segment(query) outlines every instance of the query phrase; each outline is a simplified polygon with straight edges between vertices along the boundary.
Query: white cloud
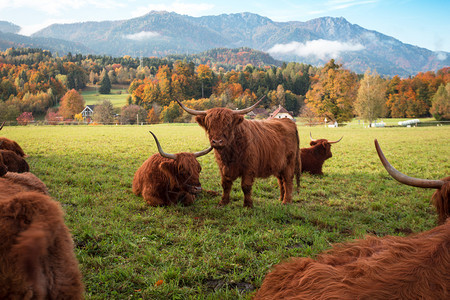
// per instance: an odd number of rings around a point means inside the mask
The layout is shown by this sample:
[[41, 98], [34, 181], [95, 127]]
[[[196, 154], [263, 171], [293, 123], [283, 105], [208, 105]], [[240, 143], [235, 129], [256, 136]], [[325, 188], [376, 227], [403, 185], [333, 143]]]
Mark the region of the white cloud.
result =
[[137, 41], [141, 41], [157, 37], [161, 36], [160, 35], [160, 34], [156, 32], [146, 31], [140, 31], [142, 32], [131, 34], [125, 35], [124, 38]]
[[34, 33], [44, 28], [54, 24], [67, 24], [76, 22], [76, 20], [68, 19], [48, 19], [41, 23], [30, 25], [26, 25], [21, 27], [19, 34], [29, 36]]
[[287, 44], [277, 44], [267, 51], [271, 54], [291, 54], [303, 57], [314, 56], [322, 60], [330, 58], [334, 58], [338, 57], [340, 53], [350, 51], [359, 51], [364, 49], [364, 46], [358, 43], [342, 42], [319, 39], [319, 40], [308, 41], [305, 43], [296, 42], [294, 41]]
[[164, 11], [175, 12], [179, 14], [183, 14], [191, 16], [204, 16], [205, 11], [209, 11], [214, 8], [214, 4], [204, 3], [188, 3], [181, 1], [177, 0], [171, 3], [157, 4], [150, 4], [146, 6], [137, 8], [133, 13], [133, 16], [136, 17], [142, 16], [144, 11], [146, 13], [153, 10], [156, 11]]
[[442, 60], [446, 60], [447, 58], [447, 53], [443, 52], [436, 52], [437, 56], [437, 59]]
[[59, 15], [63, 12], [81, 8], [90, 9], [93, 7], [106, 9], [113, 8], [124, 7], [124, 4], [119, 1], [115, 0], [48, 0], [38, 0], [40, 1], [32, 0], [0, 0], [0, 9], [11, 8], [21, 8], [34, 9], [45, 13], [51, 15]]

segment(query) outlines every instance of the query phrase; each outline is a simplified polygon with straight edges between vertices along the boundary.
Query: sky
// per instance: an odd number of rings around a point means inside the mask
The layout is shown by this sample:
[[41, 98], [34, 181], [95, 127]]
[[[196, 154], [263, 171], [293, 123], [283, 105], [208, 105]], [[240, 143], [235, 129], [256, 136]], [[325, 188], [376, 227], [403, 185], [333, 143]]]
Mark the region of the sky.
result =
[[0, 0], [0, 21], [7, 21], [22, 27], [20, 34], [29, 35], [36, 31], [52, 24], [71, 23], [90, 21], [121, 20], [139, 17], [153, 10], [174, 12], [195, 17], [246, 12], [254, 13], [278, 22], [297, 21], [307, 21], [315, 18], [328, 16], [333, 17], [343, 17], [352, 24], [356, 24], [368, 30], [374, 30], [397, 39], [404, 43], [410, 44], [434, 51], [443, 51], [450, 52], [450, 0], [296, 0], [278, 0], [274, 1], [256, 0], [160, 0], [153, 1], [133, 0], [126, 1], [114, 0]]

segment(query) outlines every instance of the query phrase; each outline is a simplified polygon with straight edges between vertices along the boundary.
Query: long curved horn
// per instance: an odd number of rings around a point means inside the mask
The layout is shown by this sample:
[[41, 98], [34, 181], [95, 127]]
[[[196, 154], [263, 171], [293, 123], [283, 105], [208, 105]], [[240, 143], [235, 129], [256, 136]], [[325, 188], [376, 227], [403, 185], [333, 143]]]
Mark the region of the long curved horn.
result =
[[383, 165], [390, 175], [395, 179], [400, 182], [411, 186], [425, 188], [436, 188], [438, 189], [442, 187], [445, 181], [439, 180], [433, 180], [421, 179], [410, 177], [402, 173], [397, 170], [388, 162], [383, 153], [378, 143], [377, 139], [374, 139], [375, 145], [379, 157]]
[[162, 149], [160, 144], [156, 136], [150, 131], [149, 131], [153, 136], [155, 140], [158, 150], [161, 155], [161, 156], [172, 159], [176, 159], [177, 156], [174, 154], [165, 153]]
[[343, 136], [338, 140], [336, 141], [328, 141], [329, 145], [330, 144], [338, 143], [341, 139], [342, 141]]
[[316, 141], [316, 139], [313, 139], [310, 131], [310, 140], [312, 141]]
[[6, 121], [3, 121], [2, 125], [1, 125], [0, 129], [1, 131]]
[[195, 115], [206, 115], [206, 111], [200, 111], [188, 108], [177, 99], [176, 100], [181, 107], [187, 112], [190, 114]]
[[206, 149], [198, 152], [193, 153], [193, 154], [196, 158], [207, 154], [208, 153], [214, 148], [210, 147]]
[[259, 99], [256, 103], [249, 107], [244, 109], [238, 110], [234, 110], [232, 111], [236, 114], [246, 114], [254, 109], [265, 97], [265, 95]]

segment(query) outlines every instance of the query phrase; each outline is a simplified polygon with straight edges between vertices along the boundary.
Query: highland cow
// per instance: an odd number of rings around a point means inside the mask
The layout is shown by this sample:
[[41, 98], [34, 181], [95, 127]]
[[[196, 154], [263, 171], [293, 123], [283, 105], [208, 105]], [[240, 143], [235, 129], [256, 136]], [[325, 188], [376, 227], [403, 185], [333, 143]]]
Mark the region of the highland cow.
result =
[[[14, 141], [4, 137], [0, 137], [0, 149], [9, 150], [13, 151], [22, 157], [24, 157], [26, 156], [24, 152], [20, 146]], [[0, 131], [3, 127], [5, 122], [4, 121], [0, 127]]]
[[331, 145], [340, 141], [342, 137], [336, 141], [329, 141], [325, 139], [312, 139], [312, 136], [310, 134], [311, 141], [310, 143], [311, 147], [307, 148], [301, 148], [301, 172], [308, 172], [311, 174], [323, 175], [322, 167], [325, 161], [326, 160], [332, 157], [331, 149]]
[[159, 206], [172, 205], [181, 202], [185, 205], [189, 205], [193, 203], [195, 199], [195, 195], [201, 192], [201, 185], [199, 181], [199, 176], [201, 171], [201, 167], [196, 158], [208, 153], [213, 149], [210, 147], [200, 152], [192, 153], [186, 153], [186, 152], [174, 154], [165, 153], [162, 149], [157, 137], [151, 132], [154, 137], [159, 153], [153, 155], [145, 161], [141, 167], [136, 171], [133, 181], [133, 193], [137, 195], [142, 195], [145, 201], [152, 206]]
[[404, 184], [416, 187], [427, 188], [433, 188], [437, 189], [432, 196], [432, 203], [436, 208], [438, 215], [438, 220], [439, 224], [443, 224], [446, 219], [450, 217], [450, 176], [444, 178], [440, 180], [433, 180], [421, 179], [410, 177], [402, 173], [397, 170], [388, 162], [383, 153], [379, 145], [377, 140], [375, 138], [375, 146], [380, 159], [383, 165], [391, 176], [398, 181]]
[[187, 112], [196, 116], [197, 123], [204, 128], [208, 135], [210, 143], [214, 149], [216, 161], [218, 164], [222, 180], [223, 194], [219, 206], [227, 205], [230, 201], [230, 194], [233, 182], [240, 177], [241, 185], [244, 195], [244, 207], [254, 207], [251, 195], [254, 178], [265, 178], [273, 175], [277, 177], [280, 189], [280, 199], [284, 204], [292, 202], [293, 178], [297, 175], [297, 187], [299, 186], [300, 170], [300, 157], [298, 133], [296, 123], [287, 118], [258, 121], [259, 120], [246, 120], [243, 115], [253, 110], [263, 98], [250, 107], [240, 110], [233, 110], [226, 108], [213, 108], [206, 111], [199, 111], [188, 108], [177, 100], [178, 104]]
[[16, 153], [10, 150], [0, 150], [0, 172], [1, 174], [2, 165], [10, 172], [16, 172], [18, 173], [29, 172], [30, 169], [28, 164], [24, 158]]
[[333, 245], [332, 249], [320, 255], [314, 260], [310, 258], [295, 258], [275, 266], [273, 270], [266, 276], [261, 287], [255, 296], [254, 300], [291, 299], [340, 299], [344, 300], [363, 299], [450, 299], [450, 218], [447, 222], [431, 230], [419, 234], [406, 237], [388, 236], [383, 238], [371, 237], [342, 244]]
[[78, 265], [74, 252], [72, 239], [68, 229], [64, 223], [62, 210], [60, 204], [49, 197], [46, 186], [37, 177], [30, 173], [13, 173], [9, 172], [0, 179], [0, 299], [82, 299], [84, 290]]

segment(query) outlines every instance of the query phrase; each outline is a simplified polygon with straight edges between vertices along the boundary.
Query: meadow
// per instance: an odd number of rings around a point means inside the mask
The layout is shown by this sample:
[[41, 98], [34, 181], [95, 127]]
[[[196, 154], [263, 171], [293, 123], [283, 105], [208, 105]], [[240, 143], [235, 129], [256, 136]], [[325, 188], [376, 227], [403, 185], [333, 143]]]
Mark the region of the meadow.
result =
[[128, 104], [127, 99], [129, 95], [127, 89], [121, 88], [115, 88], [111, 89], [111, 94], [99, 94], [97, 89], [92, 87], [84, 89], [81, 94], [85, 101], [85, 105], [92, 105], [101, 104], [105, 100], [110, 100], [114, 107], [120, 108]]
[[[310, 131], [313, 137], [335, 140], [343, 136], [342, 141], [332, 146], [333, 157], [324, 163], [324, 176], [302, 175], [299, 192], [294, 192], [292, 205], [282, 205], [279, 201], [278, 183], [275, 178], [257, 179], [253, 187], [254, 209], [243, 208], [243, 196], [239, 180], [234, 183], [229, 206], [217, 207], [220, 197], [202, 192], [192, 206], [149, 207], [143, 199], [132, 194], [131, 188], [134, 172], [151, 155], [158, 151], [148, 130], [152, 130], [158, 137], [164, 150], [171, 153], [201, 150], [209, 146], [205, 132], [196, 124], [160, 124], [145, 126], [40, 126], [5, 127], [0, 134], [18, 142], [27, 154], [31, 170], [48, 186], [52, 197], [61, 203], [66, 213], [65, 220], [72, 233], [86, 289], [86, 299], [250, 299], [272, 266], [293, 256], [314, 256], [336, 243], [368, 235], [405, 235], [430, 229], [437, 224], [437, 216], [429, 201], [434, 190], [416, 188], [400, 184], [390, 177], [379, 161], [374, 146], [374, 138], [378, 140], [386, 156], [393, 166], [407, 175], [420, 178], [439, 179], [449, 175], [450, 164], [449, 145], [450, 127], [368, 128], [349, 126], [334, 128], [299, 126], [301, 147], [308, 147]], [[201, 180], [203, 188], [221, 193], [220, 175], [212, 153], [198, 159], [202, 167]]]

